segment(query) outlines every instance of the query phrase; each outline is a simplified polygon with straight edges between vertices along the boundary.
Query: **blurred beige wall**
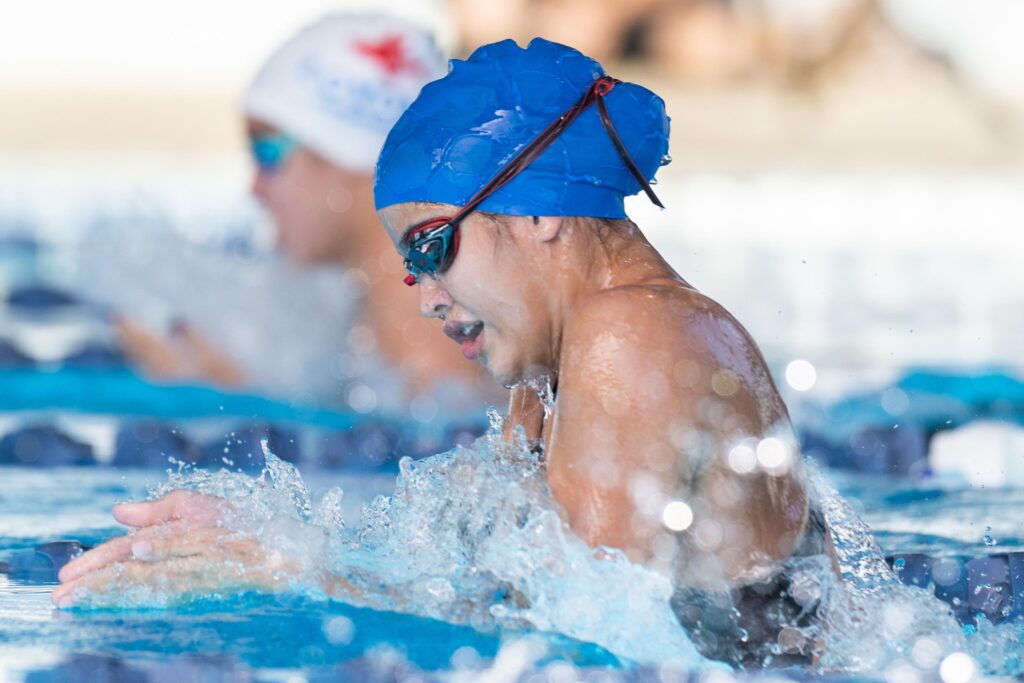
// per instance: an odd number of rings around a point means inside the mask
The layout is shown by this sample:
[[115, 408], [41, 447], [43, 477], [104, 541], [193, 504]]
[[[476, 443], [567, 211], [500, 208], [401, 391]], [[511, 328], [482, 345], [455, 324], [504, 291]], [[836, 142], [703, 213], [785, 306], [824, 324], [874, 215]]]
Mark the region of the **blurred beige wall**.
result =
[[21, 156], [102, 155], [141, 153], [167, 155], [178, 157], [241, 154], [243, 141], [238, 101], [232, 92], [161, 92], [156, 90], [80, 88], [29, 89], [7, 87], [0, 92], [4, 107], [0, 115], [0, 154]]
[[[245, 87], [269, 53], [305, 24], [333, 11], [382, 11], [381, 3], [368, 0], [290, 0], [286, 2], [252, 2], [241, 0], [35, 0], [27, 1], [0, 2], [0, 157], [82, 155], [167, 154], [173, 157], [235, 155], [241, 153], [239, 102]], [[442, 4], [434, 0], [391, 0], [387, 10], [433, 28], [444, 45], [451, 46], [454, 31]]]

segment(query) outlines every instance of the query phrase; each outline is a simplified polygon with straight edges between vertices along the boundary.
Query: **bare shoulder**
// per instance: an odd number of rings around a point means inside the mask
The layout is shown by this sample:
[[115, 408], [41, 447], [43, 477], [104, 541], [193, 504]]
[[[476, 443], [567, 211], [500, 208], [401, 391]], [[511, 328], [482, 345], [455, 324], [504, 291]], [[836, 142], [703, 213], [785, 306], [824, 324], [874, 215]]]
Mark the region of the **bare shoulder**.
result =
[[649, 284], [624, 286], [607, 289], [589, 297], [575, 309], [566, 329], [566, 342], [569, 352], [613, 339], [620, 343], [618, 350], [625, 355], [669, 351], [676, 357], [713, 355], [727, 345], [730, 351], [751, 351], [760, 355], [753, 340], [739, 322], [719, 303], [681, 282], [660, 280]]
[[664, 405], [708, 395], [726, 399], [760, 426], [765, 427], [785, 416], [785, 409], [761, 353], [753, 339], [738, 321], [719, 303], [681, 282], [659, 280], [648, 284], [611, 288], [591, 296], [577, 308], [567, 326], [562, 348], [562, 374], [560, 381], [595, 390], [631, 385], [637, 388], [635, 395], [642, 400], [649, 392], [652, 403], [664, 392], [646, 390], [665, 384]]

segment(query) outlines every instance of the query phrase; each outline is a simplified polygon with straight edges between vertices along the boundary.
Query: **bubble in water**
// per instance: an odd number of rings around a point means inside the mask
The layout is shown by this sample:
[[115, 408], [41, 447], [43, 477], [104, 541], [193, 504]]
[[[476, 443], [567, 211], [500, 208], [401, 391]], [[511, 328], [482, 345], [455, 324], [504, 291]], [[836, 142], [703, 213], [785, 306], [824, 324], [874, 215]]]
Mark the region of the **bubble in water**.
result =
[[942, 656], [942, 651], [941, 647], [934, 639], [927, 637], [922, 637], [915, 641], [911, 650], [911, 656], [914, 662], [921, 668], [927, 670], [933, 669], [939, 662]]
[[453, 668], [457, 670], [474, 669], [479, 668], [481, 661], [481, 657], [478, 651], [474, 648], [470, 646], [462, 646], [453, 653], [450, 658], [450, 662]]
[[347, 396], [348, 402], [352, 409], [359, 413], [365, 414], [373, 411], [377, 405], [377, 396], [375, 390], [364, 384], [358, 384], [349, 391]]
[[899, 417], [906, 413], [910, 405], [910, 401], [908, 395], [900, 389], [893, 387], [883, 391], [880, 400], [881, 405], [885, 412], [894, 417]]
[[970, 655], [962, 652], [954, 652], [942, 660], [939, 670], [940, 676], [944, 683], [968, 683], [975, 678], [978, 672], [976, 663]]
[[347, 645], [352, 642], [356, 629], [354, 623], [348, 618], [341, 616], [335, 616], [326, 620], [324, 624], [323, 629], [326, 638], [332, 645]]

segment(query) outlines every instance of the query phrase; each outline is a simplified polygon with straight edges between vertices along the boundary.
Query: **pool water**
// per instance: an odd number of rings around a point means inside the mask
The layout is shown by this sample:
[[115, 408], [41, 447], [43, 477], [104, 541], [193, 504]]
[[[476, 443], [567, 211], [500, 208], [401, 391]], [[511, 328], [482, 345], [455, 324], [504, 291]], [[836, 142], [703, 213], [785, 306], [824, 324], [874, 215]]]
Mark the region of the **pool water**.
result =
[[[132, 672], [177, 670], [223, 676], [270, 676], [285, 671], [310, 676], [317, 672], [360, 671], [360, 677], [390, 680], [396, 672], [473, 669], [493, 659], [503, 643], [521, 638], [524, 633], [480, 633], [470, 628], [404, 614], [361, 608], [294, 595], [240, 595], [223, 600], [201, 599], [170, 610], [105, 610], [65, 613], [52, 608], [49, 595], [55, 585], [50, 581], [12, 581], [0, 576], [0, 680], [40, 680], [41, 671], [87, 680], [118, 670], [110, 680], [138, 680]], [[125, 531], [110, 518], [109, 509], [117, 501], [145, 498], [147, 487], [167, 478], [162, 473], [81, 468], [50, 469], [4, 468], [0, 477], [0, 558], [54, 539], [76, 539], [93, 545]], [[558, 636], [533, 634], [531, 661], [562, 660], [584, 667], [621, 666], [616, 658], [598, 647]], [[308, 482], [314, 494], [340, 484], [346, 491], [345, 512], [352, 516], [371, 496], [388, 491], [394, 475], [333, 475], [324, 473]]]
[[[303, 594], [259, 595], [252, 594], [194, 600], [160, 610], [137, 606], [59, 612], [50, 605], [51, 582], [0, 579], [0, 680], [168, 680], [168, 676], [183, 676], [188, 680], [410, 680], [550, 680], [684, 680], [692, 671], [673, 663], [633, 662], [596, 645], [557, 632], [494, 625], [481, 630], [383, 609], [360, 608]], [[832, 480], [851, 496], [886, 552], [924, 552], [935, 556], [1021, 550], [1022, 521], [1016, 513], [1024, 502], [1024, 490], [980, 491], [952, 481], [927, 482], [831, 473]], [[125, 531], [110, 518], [109, 509], [115, 502], [141, 499], [168, 479], [163, 472], [81, 468], [35, 469], [8, 466], [0, 471], [0, 558], [57, 538], [97, 543]], [[992, 626], [982, 621], [979, 629], [967, 629], [968, 649], [976, 666], [992, 674], [1020, 674], [1024, 652], [1019, 625]], [[358, 519], [360, 510], [394, 487], [393, 474], [317, 472], [304, 477], [312, 500], [339, 485], [346, 491], [338, 514], [346, 520]], [[854, 672], [858, 678], [922, 681], [951, 655], [925, 635], [907, 648], [909, 656], [890, 660], [885, 667]], [[891, 612], [879, 611], [876, 617], [899, 621]], [[784, 677], [806, 678], [807, 674], [789, 670]]]

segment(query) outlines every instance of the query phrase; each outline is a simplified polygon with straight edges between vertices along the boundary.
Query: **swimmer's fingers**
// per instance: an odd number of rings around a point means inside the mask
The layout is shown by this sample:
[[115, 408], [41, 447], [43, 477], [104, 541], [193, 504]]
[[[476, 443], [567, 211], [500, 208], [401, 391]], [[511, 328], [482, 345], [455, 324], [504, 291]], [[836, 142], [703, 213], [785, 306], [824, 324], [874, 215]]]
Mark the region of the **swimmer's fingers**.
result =
[[221, 498], [184, 490], [176, 490], [155, 501], [123, 504], [114, 507], [113, 514], [116, 520], [125, 525], [135, 527], [146, 527], [164, 524], [171, 522], [181, 522], [186, 525], [199, 526], [216, 526], [226, 512], [232, 507]]
[[[175, 536], [152, 539], [146, 563], [153, 565], [157, 578], [175, 578], [183, 589], [192, 592], [230, 587], [243, 587], [269, 590], [282, 585], [301, 571], [300, 565], [277, 552], [267, 552], [257, 540], [238, 537], [220, 529], [210, 529], [201, 534], [190, 531]], [[135, 565], [141, 561], [137, 560], [129, 564]]]
[[206, 556], [212, 560], [231, 560], [254, 565], [262, 562], [264, 558], [261, 546], [253, 539], [241, 538], [222, 528], [202, 528], [187, 530], [173, 535], [155, 536], [138, 539], [130, 547], [134, 559], [145, 562], [153, 563], [187, 557]]
[[118, 537], [98, 546], [67, 563], [59, 572], [58, 578], [61, 583], [66, 583], [102, 569], [110, 565], [132, 558], [132, 548], [133, 544], [148, 538], [177, 533], [182, 527], [180, 523], [171, 523], [161, 526], [150, 527], [138, 531], [131, 535]]
[[63, 567], [58, 576], [61, 582], [70, 581], [118, 562], [133, 558], [132, 546], [147, 539], [175, 534], [187, 529], [216, 527], [224, 515], [231, 510], [231, 505], [222, 499], [179, 489], [156, 501], [119, 505], [114, 508], [114, 517], [123, 524], [139, 528], [131, 535], [113, 539], [76, 558]]
[[249, 590], [272, 591], [285, 588], [298, 569], [288, 562], [258, 562], [251, 565], [244, 560], [253, 550], [234, 545], [222, 545], [199, 554], [172, 558], [158, 562], [146, 562], [131, 560], [106, 567], [101, 570], [59, 586], [51, 596], [54, 605], [64, 608], [87, 602], [94, 605], [123, 604], [126, 595], [133, 594], [147, 603], [163, 604], [185, 595], [200, 595], [209, 593], [240, 592]]

